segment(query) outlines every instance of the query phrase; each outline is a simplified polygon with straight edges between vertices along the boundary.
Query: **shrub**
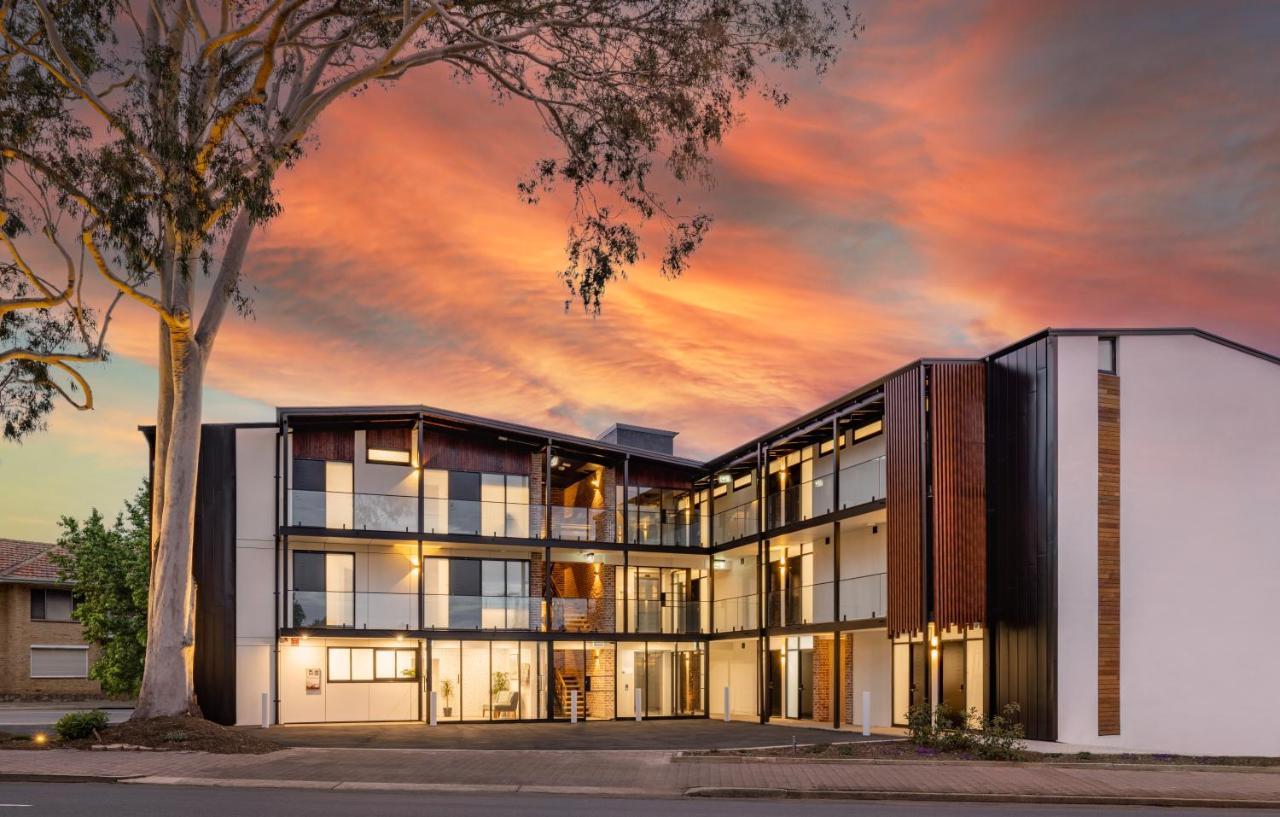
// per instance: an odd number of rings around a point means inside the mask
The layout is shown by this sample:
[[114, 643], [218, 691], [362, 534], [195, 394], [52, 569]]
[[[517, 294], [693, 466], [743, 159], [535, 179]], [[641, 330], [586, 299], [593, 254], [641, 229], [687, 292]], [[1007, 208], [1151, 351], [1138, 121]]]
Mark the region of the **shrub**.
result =
[[1004, 706], [1001, 714], [988, 719], [982, 730], [974, 735], [975, 740], [973, 748], [978, 757], [993, 760], [1020, 760], [1025, 752], [1025, 744], [1023, 740], [1025, 734], [1023, 725], [1019, 722], [1020, 706], [1014, 702]]
[[93, 735], [95, 731], [100, 731], [106, 728], [109, 722], [106, 714], [98, 709], [82, 711], [70, 712], [58, 719], [54, 726], [55, 731], [62, 740], [75, 740], [87, 738]]
[[928, 704], [915, 704], [909, 708], [907, 721], [909, 740], [914, 745], [924, 747], [934, 747], [937, 741], [937, 731], [931, 708]]

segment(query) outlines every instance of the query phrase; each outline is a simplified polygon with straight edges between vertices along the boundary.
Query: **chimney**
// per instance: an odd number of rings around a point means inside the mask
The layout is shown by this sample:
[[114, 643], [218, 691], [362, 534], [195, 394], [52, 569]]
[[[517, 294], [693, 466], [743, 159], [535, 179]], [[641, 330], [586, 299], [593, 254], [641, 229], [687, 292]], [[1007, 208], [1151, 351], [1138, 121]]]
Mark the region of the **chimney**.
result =
[[679, 432], [644, 427], [621, 423], [616, 423], [596, 438], [601, 441], [627, 447], [673, 456], [674, 438]]

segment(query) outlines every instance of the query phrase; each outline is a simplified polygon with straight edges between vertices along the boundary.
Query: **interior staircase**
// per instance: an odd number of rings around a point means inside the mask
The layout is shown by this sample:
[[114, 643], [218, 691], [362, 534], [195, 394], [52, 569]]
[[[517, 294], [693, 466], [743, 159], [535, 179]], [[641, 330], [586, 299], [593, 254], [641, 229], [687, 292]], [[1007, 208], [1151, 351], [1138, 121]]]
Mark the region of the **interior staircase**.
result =
[[570, 718], [571, 692], [578, 691], [578, 716], [581, 721], [586, 719], [586, 699], [582, 677], [575, 671], [571, 670], [564, 672], [557, 669], [555, 674], [556, 682], [556, 708], [555, 717]]

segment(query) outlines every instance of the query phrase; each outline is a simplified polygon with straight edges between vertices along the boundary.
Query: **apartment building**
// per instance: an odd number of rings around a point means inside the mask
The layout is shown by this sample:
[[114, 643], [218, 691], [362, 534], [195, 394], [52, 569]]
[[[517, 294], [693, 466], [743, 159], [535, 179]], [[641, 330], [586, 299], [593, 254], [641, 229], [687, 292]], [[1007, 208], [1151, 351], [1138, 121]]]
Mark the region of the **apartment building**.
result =
[[273, 422], [206, 426], [202, 434], [195, 569], [198, 586], [197, 693], [205, 715], [225, 723], [391, 721], [451, 722], [706, 717], [900, 727], [915, 702], [988, 713], [1017, 702], [1029, 737], [1080, 744], [1174, 751], [1280, 754], [1280, 721], [1271, 708], [1225, 718], [1280, 668], [1267, 626], [1280, 585], [1275, 553], [1280, 522], [1280, 359], [1192, 328], [1163, 330], [1047, 330], [981, 359], [920, 359], [707, 462], [674, 455], [674, 432], [619, 424], [593, 440], [424, 406], [280, 408]]
[[84, 643], [80, 623], [73, 618], [74, 601], [71, 586], [61, 581], [58, 569], [51, 557], [58, 547], [50, 543], [0, 538], [0, 700], [73, 699], [101, 696], [99, 682], [88, 677], [89, 668], [97, 657], [97, 647]]

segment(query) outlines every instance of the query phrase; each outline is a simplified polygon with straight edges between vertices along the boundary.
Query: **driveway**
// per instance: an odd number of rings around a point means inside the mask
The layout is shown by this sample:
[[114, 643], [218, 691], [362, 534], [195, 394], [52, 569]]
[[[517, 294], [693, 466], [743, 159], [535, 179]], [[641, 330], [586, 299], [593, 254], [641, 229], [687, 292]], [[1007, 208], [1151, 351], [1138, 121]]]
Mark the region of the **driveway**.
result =
[[264, 736], [287, 747], [351, 748], [542, 750], [636, 750], [725, 749], [805, 743], [887, 739], [883, 736], [863, 737], [858, 733], [798, 727], [696, 719], [690, 720], [604, 721], [574, 724], [556, 723], [443, 724], [433, 727], [418, 723], [292, 725], [271, 727]]

